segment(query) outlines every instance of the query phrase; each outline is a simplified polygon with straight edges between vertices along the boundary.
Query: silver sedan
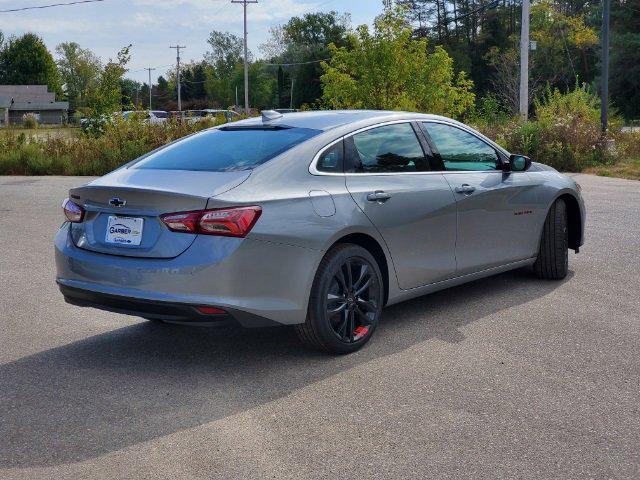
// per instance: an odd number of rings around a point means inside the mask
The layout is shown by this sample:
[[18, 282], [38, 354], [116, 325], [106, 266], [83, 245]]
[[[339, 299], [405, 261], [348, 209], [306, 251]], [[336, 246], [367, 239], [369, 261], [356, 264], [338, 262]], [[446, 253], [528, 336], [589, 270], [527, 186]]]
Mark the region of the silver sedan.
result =
[[520, 155], [513, 155], [466, 125], [444, 117], [411, 113], [370, 111], [334, 111], [281, 114], [272, 111], [255, 118], [203, 131], [162, 147], [82, 187], [72, 189], [62, 206], [67, 219], [55, 237], [57, 282], [67, 302], [171, 323], [222, 325], [234, 323], [247, 327], [293, 325], [305, 343], [328, 352], [349, 353], [363, 346], [375, 332], [384, 306], [527, 265], [542, 279], [563, 279], [568, 272], [568, 248], [577, 251], [583, 243], [585, 212], [579, 186], [572, 179]]

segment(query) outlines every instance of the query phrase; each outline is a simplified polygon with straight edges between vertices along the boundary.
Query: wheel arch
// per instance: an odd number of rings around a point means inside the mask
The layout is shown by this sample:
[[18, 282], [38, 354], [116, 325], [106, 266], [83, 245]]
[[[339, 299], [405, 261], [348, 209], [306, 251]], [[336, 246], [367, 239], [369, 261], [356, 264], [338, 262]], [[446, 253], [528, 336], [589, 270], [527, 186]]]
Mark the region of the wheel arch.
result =
[[557, 197], [554, 201], [561, 199], [564, 201], [567, 209], [568, 233], [568, 244], [569, 248], [578, 251], [580, 247], [583, 243], [582, 239], [583, 231], [583, 221], [581, 208], [579, 203], [575, 196], [570, 193], [563, 193]]
[[365, 249], [372, 255], [378, 264], [383, 278], [384, 292], [384, 303], [386, 304], [389, 298], [390, 278], [391, 271], [387, 257], [383, 248], [379, 242], [373, 237], [367, 234], [358, 232], [356, 233], [350, 233], [341, 237], [334, 242], [329, 249], [339, 244], [355, 244]]

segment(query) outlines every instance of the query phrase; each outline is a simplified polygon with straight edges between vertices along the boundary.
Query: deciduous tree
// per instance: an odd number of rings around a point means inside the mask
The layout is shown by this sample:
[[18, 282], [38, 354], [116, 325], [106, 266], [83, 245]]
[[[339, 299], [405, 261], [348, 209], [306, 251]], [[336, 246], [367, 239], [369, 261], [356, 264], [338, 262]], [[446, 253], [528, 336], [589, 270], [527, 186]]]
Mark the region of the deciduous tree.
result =
[[82, 109], [87, 106], [87, 99], [91, 91], [95, 89], [99, 81], [102, 68], [100, 60], [90, 50], [81, 48], [76, 42], [65, 42], [60, 44], [56, 47], [58, 71], [64, 88], [63, 89], [69, 102], [71, 110]]
[[464, 72], [454, 73], [453, 60], [442, 47], [438, 46], [429, 54], [427, 39], [414, 39], [403, 18], [395, 11], [390, 11], [376, 18], [373, 32], [365, 25], [358, 27], [357, 32], [349, 37], [348, 47], [330, 46], [331, 60], [323, 65], [325, 73], [322, 77], [324, 102], [328, 108], [349, 108], [420, 111], [453, 116], [461, 116], [471, 108], [474, 102], [473, 83], [465, 76]]
[[22, 36], [10, 38], [2, 50], [2, 67], [0, 83], [15, 85], [47, 85], [50, 91], [62, 94], [56, 63], [41, 38], [31, 32]]

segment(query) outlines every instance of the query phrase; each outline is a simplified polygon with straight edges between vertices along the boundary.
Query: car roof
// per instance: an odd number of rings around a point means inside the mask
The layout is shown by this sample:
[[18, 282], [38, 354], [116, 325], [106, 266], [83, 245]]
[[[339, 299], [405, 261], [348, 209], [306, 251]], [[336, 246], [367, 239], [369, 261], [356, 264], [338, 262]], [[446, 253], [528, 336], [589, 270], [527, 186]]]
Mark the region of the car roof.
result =
[[[419, 119], [430, 120], [444, 120], [448, 122], [458, 123], [448, 118], [435, 115], [396, 111], [360, 110], [333, 110], [331, 111], [315, 111], [284, 113], [280, 116], [268, 121], [267, 125], [293, 127], [314, 129], [326, 131], [334, 129], [344, 125], [363, 122], [373, 124], [385, 121]], [[234, 125], [244, 125], [248, 126], [261, 125], [264, 123], [262, 117], [255, 117], [248, 119], [239, 121], [234, 123]]]

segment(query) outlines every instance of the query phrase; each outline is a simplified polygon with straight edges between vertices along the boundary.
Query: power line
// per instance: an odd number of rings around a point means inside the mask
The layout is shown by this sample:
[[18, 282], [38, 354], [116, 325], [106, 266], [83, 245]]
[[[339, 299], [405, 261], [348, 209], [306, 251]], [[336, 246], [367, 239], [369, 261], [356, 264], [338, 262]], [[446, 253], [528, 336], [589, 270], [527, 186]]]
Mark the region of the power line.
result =
[[[149, 69], [147, 68], [138, 68], [140, 69], [130, 70], [129, 69], [128, 73], [137, 73], [141, 72], [146, 71]], [[173, 64], [166, 64], [168, 65], [155, 66], [154, 69], [160, 69], [165, 68], [172, 67], [175, 65]]]
[[0, 10], [0, 13], [7, 13], [39, 9], [43, 9], [62, 6], [67, 6], [81, 4], [94, 3], [98, 2], [102, 2], [105, 0], [77, 0], [75, 1], [43, 5], [39, 6], [35, 6], [23, 7], [11, 9]]
[[640, 10], [636, 9], [633, 8], [623, 4], [622, 5], [618, 4], [617, 3], [616, 7], [618, 7], [629, 10], [630, 11], [637, 12], [635, 13], [640, 13]]
[[560, 29], [560, 33], [563, 41], [564, 48], [568, 58], [574, 77], [575, 78], [577, 79], [577, 75], [568, 47], [566, 39], [567, 35], [566, 31], [562, 29]]
[[[336, 1], [337, 0], [329, 0], [315, 6], [297, 13], [296, 16], [302, 16], [312, 11], [313, 10], [317, 10], [327, 5]], [[266, 27], [261, 28], [254, 30], [252, 30], [252, 33], [260, 32], [269, 30], [274, 27], [276, 27], [281, 24], [276, 24], [274, 25], [270, 25]]]
[[455, 17], [452, 19], [447, 21], [446, 23], [456, 22], [466, 18], [470, 16], [485, 10], [496, 8], [499, 6], [499, 0], [494, 0], [484, 5], [482, 5], [476, 9], [465, 14], [460, 16]]
[[226, 3], [222, 5], [216, 12], [212, 14], [212, 16], [216, 16], [218, 15], [228, 8], [231, 5], [227, 3]]
[[322, 59], [316, 60], [303, 62], [287, 63], [266, 63], [263, 65], [270, 66], [294, 66], [310, 64], [318, 63], [331, 60], [331, 58], [324, 58], [326, 59]]

